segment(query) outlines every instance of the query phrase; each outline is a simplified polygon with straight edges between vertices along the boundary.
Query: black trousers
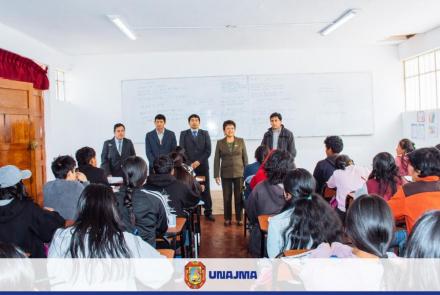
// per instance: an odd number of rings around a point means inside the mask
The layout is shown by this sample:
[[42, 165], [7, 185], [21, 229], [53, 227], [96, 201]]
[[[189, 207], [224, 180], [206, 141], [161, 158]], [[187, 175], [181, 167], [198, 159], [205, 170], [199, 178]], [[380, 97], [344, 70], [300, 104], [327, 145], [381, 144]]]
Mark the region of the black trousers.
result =
[[201, 198], [204, 203], [204, 216], [208, 216], [212, 214], [212, 200], [210, 190], [209, 168], [202, 167], [198, 166], [194, 171], [196, 174], [196, 176], [201, 176], [205, 177], [205, 182], [203, 183], [205, 187], [205, 190], [201, 193]]
[[236, 217], [236, 221], [241, 221], [242, 217], [242, 210], [243, 206], [241, 192], [242, 192], [243, 178], [239, 177], [240, 178], [221, 178], [223, 194], [224, 210], [224, 220], [232, 220], [232, 194], [234, 191], [234, 201]]

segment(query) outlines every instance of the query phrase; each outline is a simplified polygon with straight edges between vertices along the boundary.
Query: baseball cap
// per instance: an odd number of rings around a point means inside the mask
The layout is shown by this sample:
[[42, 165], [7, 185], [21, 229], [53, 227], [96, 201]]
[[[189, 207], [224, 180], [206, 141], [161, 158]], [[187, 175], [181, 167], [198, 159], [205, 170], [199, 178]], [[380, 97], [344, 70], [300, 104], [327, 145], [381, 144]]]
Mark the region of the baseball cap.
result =
[[15, 166], [13, 165], [7, 165], [0, 168], [0, 188], [5, 188], [13, 186], [22, 180], [30, 178], [32, 174], [30, 170], [21, 170]]

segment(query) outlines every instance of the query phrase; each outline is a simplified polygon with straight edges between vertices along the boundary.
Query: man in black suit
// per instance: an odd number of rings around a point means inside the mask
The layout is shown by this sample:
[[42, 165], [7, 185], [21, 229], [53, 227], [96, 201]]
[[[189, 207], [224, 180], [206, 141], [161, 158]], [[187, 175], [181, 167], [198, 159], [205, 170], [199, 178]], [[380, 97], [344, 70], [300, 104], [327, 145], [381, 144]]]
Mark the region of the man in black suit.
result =
[[212, 201], [210, 191], [210, 187], [209, 166], [208, 159], [211, 154], [211, 140], [208, 131], [200, 129], [200, 117], [196, 114], [189, 115], [188, 122], [191, 128], [181, 132], [179, 142], [179, 146], [183, 148], [189, 162], [188, 164], [193, 168], [197, 176], [205, 176], [205, 189], [202, 194], [202, 199], [204, 202], [204, 213], [206, 218], [211, 221], [215, 220], [212, 214]]
[[121, 177], [123, 176], [121, 165], [126, 158], [136, 155], [134, 147], [132, 141], [126, 138], [125, 137], [125, 127], [122, 123], [118, 123], [114, 125], [114, 138], [111, 139], [104, 142], [103, 148], [101, 156], [101, 168], [103, 168], [106, 176]]
[[149, 170], [151, 175], [153, 172], [153, 165], [154, 161], [162, 155], [167, 155], [173, 151], [174, 151], [177, 145], [176, 137], [173, 131], [165, 129], [166, 117], [161, 114], [156, 115], [154, 122], [155, 124], [155, 129], [147, 133], [145, 139], [146, 155], [148, 159], [149, 163]]

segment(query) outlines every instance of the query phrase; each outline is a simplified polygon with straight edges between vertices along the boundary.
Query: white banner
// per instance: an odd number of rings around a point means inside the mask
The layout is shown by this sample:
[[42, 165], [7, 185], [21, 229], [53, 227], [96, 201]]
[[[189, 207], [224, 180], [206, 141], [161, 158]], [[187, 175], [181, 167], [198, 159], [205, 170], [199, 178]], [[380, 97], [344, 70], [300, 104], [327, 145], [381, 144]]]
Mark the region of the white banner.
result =
[[299, 290], [316, 291], [320, 290], [333, 291], [380, 291], [387, 290], [404, 291], [411, 290], [440, 291], [440, 259], [405, 259], [401, 258], [383, 259], [344, 259], [284, 258], [282, 259], [202, 259], [197, 260], [177, 259], [170, 260], [162, 259], [0, 259], [0, 290], [23, 291], [27, 290], [54, 291], [106, 291], [139, 290], [186, 291], [192, 290], [213, 291], [292, 291]]

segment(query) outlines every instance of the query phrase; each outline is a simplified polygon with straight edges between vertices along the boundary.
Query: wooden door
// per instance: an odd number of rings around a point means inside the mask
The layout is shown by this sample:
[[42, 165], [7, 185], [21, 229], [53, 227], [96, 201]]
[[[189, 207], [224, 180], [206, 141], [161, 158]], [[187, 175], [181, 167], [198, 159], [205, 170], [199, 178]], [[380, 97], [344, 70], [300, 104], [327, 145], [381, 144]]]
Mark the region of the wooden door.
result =
[[43, 196], [42, 189], [46, 180], [45, 161], [44, 105], [44, 103], [42, 91], [34, 89], [31, 83], [0, 79], [0, 166], [11, 164], [15, 165], [21, 169], [28, 169], [32, 171], [32, 177], [24, 182], [27, 188], [28, 193], [33, 197], [38, 204], [42, 205], [43, 201]]

